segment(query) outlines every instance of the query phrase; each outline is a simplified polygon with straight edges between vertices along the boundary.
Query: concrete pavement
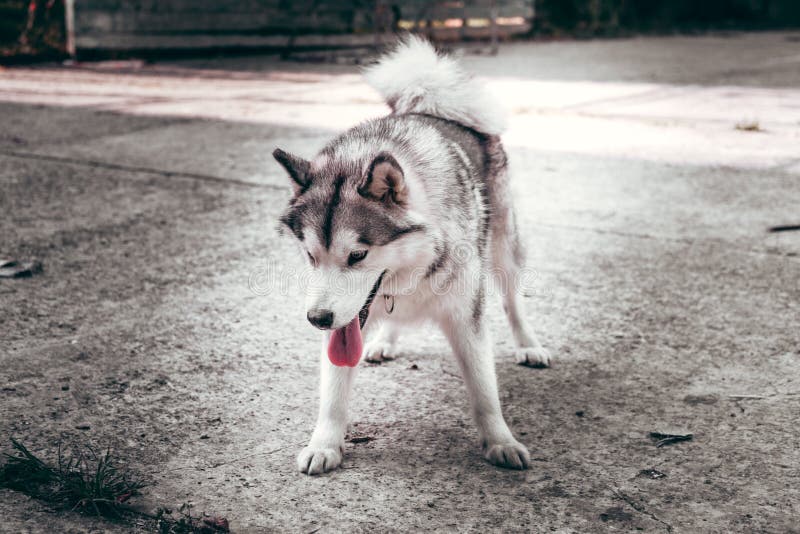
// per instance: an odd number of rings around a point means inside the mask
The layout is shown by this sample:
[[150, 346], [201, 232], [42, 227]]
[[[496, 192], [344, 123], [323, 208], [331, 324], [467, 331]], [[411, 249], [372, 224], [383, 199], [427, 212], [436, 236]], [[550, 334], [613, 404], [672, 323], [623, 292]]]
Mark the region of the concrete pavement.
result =
[[[374, 439], [348, 445], [343, 469], [317, 479], [296, 474], [293, 457], [308, 437], [316, 416], [317, 343], [289, 271], [302, 268], [292, 243], [275, 233], [275, 220], [289, 194], [286, 179], [269, 154], [275, 145], [309, 156], [336, 131], [386, 110], [351, 67], [284, 63], [261, 57], [117, 65], [17, 68], [0, 71], [0, 256], [41, 258], [45, 274], [27, 280], [0, 280], [0, 436], [15, 436], [34, 450], [53, 455], [59, 441], [111, 446], [152, 484], [139, 501], [144, 508], [192, 503], [195, 509], [228, 516], [234, 531], [436, 530], [718, 532], [791, 532], [800, 511], [800, 449], [794, 426], [800, 406], [800, 232], [768, 233], [768, 227], [800, 222], [800, 33], [765, 33], [580, 42], [510, 44], [495, 58], [466, 54], [464, 60], [505, 102], [513, 116], [506, 140], [515, 174], [521, 222], [535, 278], [529, 285], [526, 310], [557, 361], [551, 370], [521, 369], [505, 352], [511, 345], [496, 301], [490, 315], [498, 349], [497, 366], [504, 412], [536, 460], [526, 473], [496, 470], [481, 459], [460, 379], [443, 338], [432, 330], [405, 335], [406, 356], [381, 366], [362, 364], [354, 398], [351, 436]], [[146, 531], [148, 525], [116, 525], [67, 513], [52, 514], [40, 504], [4, 491], [0, 506], [10, 531], [49, 532], [55, 523], [79, 531]], [[648, 432], [675, 427], [695, 433], [692, 441], [656, 449]], [[667, 475], [654, 480], [641, 472], [650, 468]], [[263, 284], [275, 273], [287, 284]]]

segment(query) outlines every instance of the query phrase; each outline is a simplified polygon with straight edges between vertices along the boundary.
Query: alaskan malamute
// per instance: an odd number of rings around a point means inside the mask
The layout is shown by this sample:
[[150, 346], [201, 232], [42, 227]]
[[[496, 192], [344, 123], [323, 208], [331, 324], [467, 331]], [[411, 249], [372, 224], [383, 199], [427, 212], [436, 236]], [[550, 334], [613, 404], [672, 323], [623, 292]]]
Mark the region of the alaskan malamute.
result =
[[[393, 113], [361, 124], [338, 136], [310, 161], [277, 149], [272, 154], [292, 178], [293, 196], [280, 220], [281, 227], [295, 236], [311, 267], [306, 300], [308, 322], [323, 331], [320, 411], [310, 442], [296, 458], [300, 471], [314, 475], [334, 469], [341, 464], [347, 423], [348, 399], [356, 367], [362, 355], [369, 361], [391, 360], [398, 354], [398, 329], [430, 321], [441, 328], [451, 344], [466, 385], [485, 458], [501, 468], [526, 469], [530, 462], [529, 451], [515, 439], [502, 416], [497, 389], [492, 348], [485, 315], [487, 288], [492, 279], [503, 294], [504, 306], [517, 346], [517, 363], [545, 367], [551, 359], [523, 318], [519, 301], [519, 272], [524, 261], [508, 184], [506, 156], [499, 136], [506, 122], [502, 111], [478, 82], [467, 75], [453, 59], [438, 54], [427, 41], [412, 36], [403, 39], [397, 48], [365, 71], [366, 80], [382, 94]], [[365, 346], [362, 335], [370, 334]]]

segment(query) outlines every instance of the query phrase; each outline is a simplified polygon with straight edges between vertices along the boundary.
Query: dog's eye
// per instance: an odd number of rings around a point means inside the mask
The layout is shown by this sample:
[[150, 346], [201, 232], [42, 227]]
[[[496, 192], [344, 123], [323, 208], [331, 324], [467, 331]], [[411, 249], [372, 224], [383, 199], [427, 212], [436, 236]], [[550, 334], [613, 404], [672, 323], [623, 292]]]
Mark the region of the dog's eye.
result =
[[359, 251], [354, 251], [349, 254], [348, 261], [348, 265], [351, 266], [356, 264], [363, 260], [367, 256], [368, 250], [361, 250]]

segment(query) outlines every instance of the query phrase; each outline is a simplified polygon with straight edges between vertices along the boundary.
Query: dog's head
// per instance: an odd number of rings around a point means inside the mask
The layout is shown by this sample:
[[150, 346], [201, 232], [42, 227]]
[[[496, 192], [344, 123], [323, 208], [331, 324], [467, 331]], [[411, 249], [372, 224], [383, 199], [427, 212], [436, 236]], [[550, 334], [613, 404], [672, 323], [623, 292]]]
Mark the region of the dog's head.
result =
[[280, 220], [282, 228], [289, 231], [297, 240], [310, 266], [310, 277], [305, 283], [307, 318], [316, 328], [340, 330], [357, 322], [360, 328], [366, 322], [373, 299], [391, 275], [417, 262], [430, 246], [427, 239], [413, 239], [426, 235], [426, 225], [412, 207], [414, 200], [406, 174], [396, 155], [383, 151], [356, 158], [337, 158], [334, 154], [323, 152], [311, 162], [277, 148], [272, 155], [287, 171], [292, 183], [294, 194]]

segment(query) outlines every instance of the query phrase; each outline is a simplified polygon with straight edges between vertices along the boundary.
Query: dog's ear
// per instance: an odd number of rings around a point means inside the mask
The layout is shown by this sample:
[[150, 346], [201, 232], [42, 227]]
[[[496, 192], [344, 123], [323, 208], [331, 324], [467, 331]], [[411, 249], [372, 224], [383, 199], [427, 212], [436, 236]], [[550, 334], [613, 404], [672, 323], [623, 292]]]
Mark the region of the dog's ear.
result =
[[393, 202], [402, 206], [407, 202], [408, 196], [403, 170], [393, 156], [386, 152], [382, 152], [375, 157], [370, 165], [365, 178], [359, 189], [359, 193], [366, 197], [387, 202]]
[[273, 157], [286, 169], [293, 182], [295, 196], [308, 188], [310, 181], [309, 173], [310, 163], [306, 160], [288, 153], [278, 148], [273, 151]]

